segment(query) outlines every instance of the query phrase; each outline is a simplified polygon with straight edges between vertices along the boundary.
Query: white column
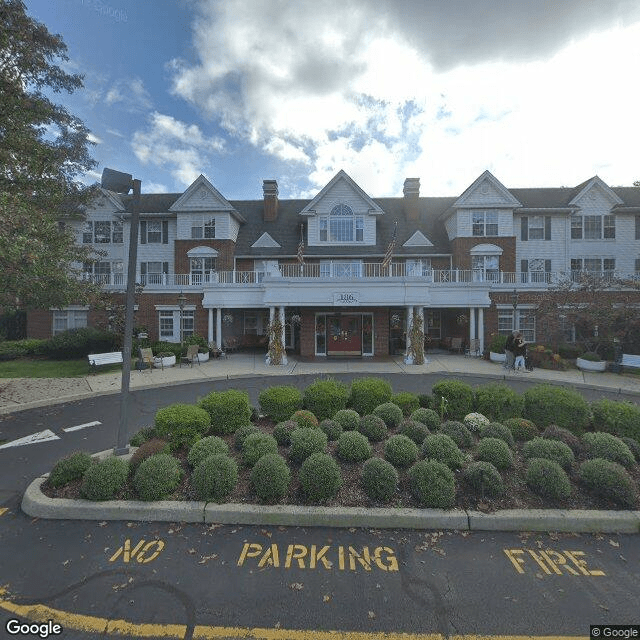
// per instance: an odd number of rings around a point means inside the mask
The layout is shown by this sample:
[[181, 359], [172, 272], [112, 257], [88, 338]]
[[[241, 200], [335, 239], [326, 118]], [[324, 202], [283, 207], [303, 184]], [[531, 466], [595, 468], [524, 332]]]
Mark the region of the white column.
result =
[[484, 323], [483, 312], [484, 312], [483, 308], [479, 307], [478, 310], [478, 335], [480, 342], [480, 353], [483, 354], [484, 352]]
[[222, 335], [222, 310], [219, 306], [216, 309], [216, 342], [218, 349], [223, 350]]
[[213, 341], [213, 309], [209, 307], [208, 312], [208, 342], [210, 345]]
[[476, 308], [472, 307], [469, 310], [470, 315], [469, 330], [469, 345], [471, 345], [471, 341], [476, 338], [476, 325], [475, 320], [476, 312]]

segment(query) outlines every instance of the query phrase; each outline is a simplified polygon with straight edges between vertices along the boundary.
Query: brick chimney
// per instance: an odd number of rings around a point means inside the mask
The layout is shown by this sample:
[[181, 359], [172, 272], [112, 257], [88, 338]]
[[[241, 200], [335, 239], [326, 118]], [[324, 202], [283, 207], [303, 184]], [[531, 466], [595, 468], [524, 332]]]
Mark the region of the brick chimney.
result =
[[417, 221], [418, 219], [420, 182], [420, 178], [406, 178], [404, 184], [403, 192], [404, 196], [404, 210], [406, 219], [410, 221]]
[[276, 221], [278, 208], [278, 188], [276, 180], [263, 180], [264, 210], [263, 220], [266, 222]]

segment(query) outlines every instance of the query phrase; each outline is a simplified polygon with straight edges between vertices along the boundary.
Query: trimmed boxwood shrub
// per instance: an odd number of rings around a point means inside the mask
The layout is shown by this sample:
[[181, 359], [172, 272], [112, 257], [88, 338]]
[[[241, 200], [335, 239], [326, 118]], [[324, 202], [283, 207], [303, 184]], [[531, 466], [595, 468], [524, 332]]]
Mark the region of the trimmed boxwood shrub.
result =
[[124, 486], [129, 472], [128, 463], [120, 458], [114, 457], [110, 457], [88, 467], [84, 474], [82, 483], [80, 487], [80, 494], [83, 498], [94, 501], [102, 501], [114, 499], [118, 493]]
[[526, 483], [533, 492], [541, 496], [557, 500], [567, 499], [571, 493], [571, 485], [568, 477], [566, 473], [558, 463], [548, 459], [540, 458], [533, 458], [529, 460], [526, 473]]
[[551, 424], [556, 424], [561, 427], [568, 429], [576, 435], [580, 435], [589, 424], [590, 416], [590, 408], [585, 399], [576, 391], [558, 387], [554, 387], [548, 384], [541, 384], [528, 389], [523, 395], [525, 403], [523, 417], [532, 421], [539, 427], [545, 427]]
[[325, 453], [328, 442], [327, 436], [322, 430], [305, 427], [300, 427], [291, 432], [291, 444], [289, 454], [290, 459], [295, 462], [301, 463], [309, 456], [314, 453]]
[[198, 465], [202, 460], [210, 455], [219, 454], [229, 454], [229, 448], [226, 442], [217, 436], [208, 436], [196, 442], [191, 448], [186, 459], [192, 468]]
[[387, 461], [396, 467], [407, 467], [415, 463], [418, 458], [419, 450], [417, 444], [411, 439], [405, 435], [397, 434], [390, 437], [384, 444], [384, 456]]
[[463, 478], [467, 485], [475, 492], [483, 496], [497, 497], [504, 493], [504, 485], [503, 480], [499, 472], [492, 463], [485, 461], [476, 461], [468, 465], [463, 472]]
[[41, 347], [47, 358], [57, 360], [65, 360], [85, 358], [89, 353], [96, 353], [111, 352], [116, 350], [117, 338], [116, 334], [91, 327], [86, 327], [63, 331], [47, 340]]
[[358, 427], [358, 431], [367, 437], [371, 441], [380, 441], [384, 439], [387, 433], [387, 428], [383, 419], [375, 415], [371, 414], [362, 417]]
[[595, 494], [606, 499], [611, 500], [628, 508], [633, 508], [636, 504], [637, 487], [629, 475], [621, 465], [608, 460], [595, 458], [582, 463], [579, 468], [578, 473], [581, 483]]
[[241, 427], [250, 424], [252, 412], [247, 393], [235, 390], [228, 390], [220, 392], [212, 392], [200, 400], [199, 405], [209, 413], [211, 420], [211, 435], [226, 435], [234, 433]]
[[422, 423], [430, 430], [436, 430], [440, 424], [440, 418], [437, 412], [431, 409], [425, 408], [419, 408], [411, 414], [410, 419]]
[[372, 454], [371, 446], [366, 436], [356, 431], [346, 431], [341, 434], [337, 442], [336, 455], [342, 460], [346, 462], [361, 462], [368, 459]]
[[182, 477], [182, 470], [177, 459], [167, 453], [158, 453], [141, 462], [136, 471], [133, 478], [133, 483], [137, 494], [140, 499], [146, 501], [160, 500], [170, 495], [178, 486]]
[[289, 419], [294, 412], [302, 408], [302, 394], [298, 389], [292, 386], [274, 386], [261, 391], [259, 395], [259, 402], [261, 411], [275, 422], [279, 422]]
[[404, 417], [410, 416], [413, 411], [417, 410], [420, 406], [419, 398], [416, 394], [408, 392], [400, 392], [391, 396], [391, 402], [399, 407], [402, 411]]
[[562, 428], [555, 425], [550, 425], [540, 434], [542, 438], [556, 440], [563, 442], [570, 447], [574, 454], [574, 455], [578, 455], [582, 452], [583, 446], [582, 442], [580, 438], [567, 429]]
[[418, 394], [418, 398], [420, 407], [430, 409], [428, 408], [433, 408], [433, 398], [432, 394]]
[[407, 473], [410, 484], [411, 492], [418, 502], [425, 507], [446, 509], [455, 505], [455, 482], [453, 473], [447, 465], [434, 460], [422, 460], [412, 466]]
[[234, 446], [236, 450], [241, 451], [243, 447], [246, 437], [253, 433], [260, 433], [261, 431], [255, 424], [249, 424], [239, 428], [234, 435]]
[[418, 421], [411, 419], [406, 419], [400, 424], [399, 434], [407, 436], [418, 445], [421, 445], [426, 437], [430, 432], [426, 425]]
[[501, 439], [512, 449], [515, 447], [515, 443], [514, 438], [510, 430], [504, 424], [493, 422], [480, 428], [479, 438], [484, 438], [489, 437]]
[[223, 454], [215, 454], [204, 459], [194, 470], [191, 477], [191, 483], [198, 499], [209, 502], [222, 502], [233, 490], [236, 486], [238, 478], [238, 467], [236, 461]]
[[557, 462], [564, 470], [569, 470], [575, 459], [572, 449], [568, 445], [558, 440], [546, 439], [537, 437], [527, 442], [523, 445], [522, 453], [525, 458], [542, 458], [551, 460]]
[[253, 467], [250, 478], [254, 491], [260, 500], [266, 502], [274, 502], [285, 496], [288, 492], [291, 481], [291, 474], [288, 466], [284, 458], [276, 454], [269, 453], [261, 457]]
[[447, 435], [451, 437], [457, 445], [459, 447], [468, 448], [474, 445], [474, 438], [470, 430], [462, 422], [456, 421], [447, 421], [442, 424], [439, 430], [439, 432]]
[[340, 424], [334, 420], [328, 419], [324, 419], [319, 425], [321, 430], [325, 432], [329, 441], [334, 441], [338, 439], [343, 430]]
[[380, 458], [371, 458], [364, 463], [362, 472], [361, 481], [365, 492], [370, 499], [386, 503], [392, 499], [396, 492], [398, 484], [398, 473], [392, 464]]
[[466, 415], [473, 411], [473, 391], [471, 386], [460, 380], [448, 378], [435, 383], [432, 388], [433, 393], [437, 407], [440, 407], [440, 398], [446, 398], [445, 416], [449, 419], [454, 420], [463, 420]]
[[348, 431], [357, 430], [360, 423], [360, 415], [355, 411], [351, 409], [343, 409], [345, 410], [340, 410], [333, 415], [333, 420], [342, 426], [343, 431]]
[[394, 429], [403, 421], [403, 412], [400, 407], [392, 402], [388, 402], [380, 405], [373, 410], [373, 415], [383, 420], [384, 423], [388, 429]]
[[492, 421], [501, 422], [506, 419], [521, 416], [524, 406], [524, 398], [510, 387], [504, 384], [491, 383], [482, 386], [477, 389], [475, 393], [475, 405], [476, 411], [484, 415]]
[[349, 390], [346, 383], [330, 378], [323, 380], [317, 380], [306, 388], [303, 395], [303, 406], [312, 411], [317, 418], [321, 420], [333, 417], [337, 411], [341, 410], [346, 408], [349, 397]]
[[243, 463], [249, 466], [253, 466], [264, 455], [271, 453], [278, 454], [278, 445], [276, 440], [272, 435], [262, 432], [249, 434], [245, 439], [242, 450]]
[[317, 428], [319, 425], [318, 419], [316, 417], [311, 411], [305, 410], [299, 410], [294, 413], [290, 418], [297, 423], [301, 427]]
[[158, 437], [167, 440], [171, 449], [175, 450], [182, 447], [189, 447], [210, 430], [211, 422], [209, 414], [203, 409], [193, 405], [177, 403], [158, 410], [155, 415], [155, 430]]
[[535, 424], [529, 420], [522, 418], [511, 418], [504, 421], [503, 423], [511, 432], [516, 441], [526, 441], [530, 440], [538, 435], [539, 431]]
[[636, 462], [640, 462], [640, 444], [636, 439], [625, 437], [620, 438], [628, 447], [631, 452], [634, 456]]
[[481, 427], [490, 423], [490, 420], [484, 415], [480, 413], [476, 412], [471, 413], [466, 415], [463, 420], [463, 424], [473, 433], [479, 433]]
[[595, 429], [599, 431], [604, 431], [620, 437], [630, 437], [640, 444], [640, 407], [627, 401], [615, 401], [604, 399], [592, 403], [591, 408], [593, 416], [593, 424]]
[[323, 502], [335, 497], [342, 484], [342, 478], [340, 473], [340, 469], [336, 461], [330, 455], [316, 452], [310, 455], [303, 463], [300, 469], [299, 475], [299, 479], [302, 490], [308, 500], [313, 503]]
[[464, 465], [465, 457], [451, 437], [445, 434], [433, 434], [426, 437], [422, 445], [422, 453], [425, 458], [441, 462], [453, 469], [459, 469]]
[[513, 455], [507, 443], [500, 439], [488, 437], [480, 440], [476, 448], [475, 453], [476, 459], [492, 463], [498, 470], [503, 470], [513, 466]]
[[279, 446], [289, 446], [291, 443], [291, 435], [293, 431], [299, 427], [297, 422], [293, 420], [288, 420], [278, 423], [273, 430], [273, 435]]
[[60, 487], [72, 481], [81, 479], [88, 468], [92, 465], [93, 461], [90, 455], [85, 452], [74, 452], [68, 456], [59, 460], [54, 466], [48, 478], [48, 484], [52, 487]]
[[609, 433], [602, 432], [586, 433], [581, 437], [585, 446], [587, 457], [592, 458], [601, 458], [615, 462], [627, 468], [631, 467], [635, 464], [635, 460], [634, 456], [625, 443], [619, 438]]
[[392, 394], [392, 390], [391, 386], [386, 380], [379, 378], [368, 377], [352, 381], [348, 405], [361, 415], [371, 414], [377, 406], [390, 401]]
[[130, 474], [134, 474], [140, 463], [154, 455], [162, 453], [169, 453], [169, 446], [167, 441], [157, 438], [155, 438], [146, 442], [135, 451], [129, 461], [129, 470]]
[[155, 427], [143, 427], [133, 436], [131, 438], [129, 442], [132, 447], [139, 447], [146, 442], [156, 437]]

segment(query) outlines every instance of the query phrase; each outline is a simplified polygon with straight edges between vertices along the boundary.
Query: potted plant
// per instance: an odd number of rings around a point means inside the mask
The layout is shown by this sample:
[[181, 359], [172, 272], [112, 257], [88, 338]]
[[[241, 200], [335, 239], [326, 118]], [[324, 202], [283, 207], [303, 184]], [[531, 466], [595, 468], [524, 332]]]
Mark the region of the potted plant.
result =
[[493, 362], [504, 362], [506, 359], [506, 355], [504, 351], [507, 338], [507, 336], [505, 335], [494, 333], [496, 334], [492, 334], [490, 343], [489, 347], [490, 355], [490, 360]]
[[598, 354], [594, 352], [586, 352], [577, 358], [576, 363], [579, 369], [586, 371], [591, 371], [602, 372], [606, 370], [606, 361], [602, 360]]
[[159, 368], [175, 366], [176, 362], [176, 356], [173, 352], [163, 351], [158, 354], [154, 359], [154, 367]]

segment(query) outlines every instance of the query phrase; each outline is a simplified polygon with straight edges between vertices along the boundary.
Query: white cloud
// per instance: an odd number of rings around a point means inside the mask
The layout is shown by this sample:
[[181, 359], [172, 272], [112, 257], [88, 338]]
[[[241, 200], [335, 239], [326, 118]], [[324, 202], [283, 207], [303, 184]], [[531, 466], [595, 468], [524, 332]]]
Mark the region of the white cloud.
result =
[[92, 133], [87, 134], [87, 139], [91, 142], [95, 144], [101, 144], [103, 140], [99, 138]]
[[107, 105], [112, 105], [118, 103], [122, 103], [127, 110], [134, 111], [145, 111], [151, 108], [152, 102], [149, 92], [146, 89], [142, 80], [138, 77], [126, 79], [119, 79], [109, 88], [104, 99]]
[[142, 193], [168, 193], [169, 191], [168, 187], [164, 184], [150, 181], [142, 181]]

